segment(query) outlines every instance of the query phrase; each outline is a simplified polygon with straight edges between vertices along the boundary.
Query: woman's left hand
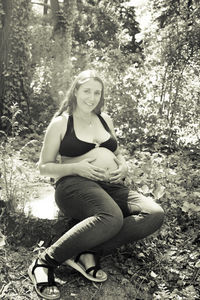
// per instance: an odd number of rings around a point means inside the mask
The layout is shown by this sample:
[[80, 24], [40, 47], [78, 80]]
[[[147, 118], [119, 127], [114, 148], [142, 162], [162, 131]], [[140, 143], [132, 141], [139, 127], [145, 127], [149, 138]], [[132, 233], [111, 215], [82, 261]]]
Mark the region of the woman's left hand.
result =
[[115, 171], [110, 172], [110, 176], [109, 181], [112, 183], [119, 183], [124, 182], [122, 181], [126, 178], [128, 171], [127, 165], [125, 163], [121, 163], [117, 158], [114, 158], [115, 162], [117, 163], [118, 167]]

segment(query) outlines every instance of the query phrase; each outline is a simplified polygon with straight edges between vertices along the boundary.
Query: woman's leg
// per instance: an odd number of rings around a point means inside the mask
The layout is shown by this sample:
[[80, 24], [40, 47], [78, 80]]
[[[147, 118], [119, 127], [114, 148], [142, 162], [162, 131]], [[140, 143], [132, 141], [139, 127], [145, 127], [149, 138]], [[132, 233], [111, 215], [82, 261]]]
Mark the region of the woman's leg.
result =
[[74, 176], [63, 179], [57, 186], [55, 195], [57, 204], [62, 212], [79, 221], [78, 223], [60, 237], [54, 244], [47, 248], [44, 254], [48, 258], [50, 258], [49, 263], [55, 261], [61, 264], [68, 259], [84, 251], [89, 250], [110, 239], [120, 230], [123, 224], [123, 215], [120, 208], [107, 192], [95, 182], [82, 177]]
[[[79, 177], [67, 177], [59, 183], [56, 189], [56, 201], [61, 211], [75, 219], [81, 221], [74, 226], [60, 237], [55, 243], [44, 251], [40, 256], [29, 268], [29, 275], [35, 286], [37, 292], [40, 296], [49, 298], [50, 299], [57, 299], [60, 297], [60, 293], [55, 285], [53, 273], [55, 268], [70, 258], [84, 251], [89, 250], [111, 238], [120, 230], [123, 224], [123, 215], [119, 207], [111, 197], [95, 182]], [[85, 267], [85, 269], [93, 267], [94, 255], [89, 254], [84, 257], [82, 254], [80, 261]], [[107, 276], [103, 271], [92, 268], [96, 274], [96, 275], [91, 274], [90, 280], [102, 281], [106, 280]]]
[[121, 209], [124, 216], [124, 220], [123, 225], [120, 231], [113, 237], [111, 239], [96, 247], [95, 250], [100, 252], [103, 254], [107, 254], [111, 252], [118, 247], [124, 244], [142, 239], [148, 236], [153, 233], [160, 228], [163, 222], [164, 212], [160, 205], [155, 202], [152, 198], [144, 196], [138, 193], [133, 191], [129, 191], [126, 186], [120, 185], [115, 185], [103, 184], [105, 189], [116, 202]]

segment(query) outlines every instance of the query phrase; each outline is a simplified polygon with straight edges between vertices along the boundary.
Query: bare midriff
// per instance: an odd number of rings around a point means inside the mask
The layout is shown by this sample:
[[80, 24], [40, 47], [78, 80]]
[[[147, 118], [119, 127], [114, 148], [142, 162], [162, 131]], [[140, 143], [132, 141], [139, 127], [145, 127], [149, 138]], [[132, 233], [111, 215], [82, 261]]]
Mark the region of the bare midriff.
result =
[[91, 163], [96, 166], [105, 170], [105, 181], [109, 181], [110, 173], [112, 171], [116, 170], [118, 166], [114, 159], [116, 157], [114, 153], [108, 149], [103, 147], [97, 147], [84, 154], [80, 156], [74, 157], [61, 157], [61, 163], [77, 163], [85, 159], [95, 159]]

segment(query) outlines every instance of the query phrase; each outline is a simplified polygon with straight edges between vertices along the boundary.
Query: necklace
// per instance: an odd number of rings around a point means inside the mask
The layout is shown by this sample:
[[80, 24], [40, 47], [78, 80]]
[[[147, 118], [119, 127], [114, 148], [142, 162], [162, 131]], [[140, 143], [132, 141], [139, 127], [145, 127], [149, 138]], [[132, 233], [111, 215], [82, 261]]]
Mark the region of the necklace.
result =
[[85, 123], [87, 123], [85, 124], [91, 128], [92, 126], [92, 116], [90, 116], [90, 119], [88, 123], [88, 119], [86, 119], [82, 118], [77, 115], [74, 115], [74, 116]]

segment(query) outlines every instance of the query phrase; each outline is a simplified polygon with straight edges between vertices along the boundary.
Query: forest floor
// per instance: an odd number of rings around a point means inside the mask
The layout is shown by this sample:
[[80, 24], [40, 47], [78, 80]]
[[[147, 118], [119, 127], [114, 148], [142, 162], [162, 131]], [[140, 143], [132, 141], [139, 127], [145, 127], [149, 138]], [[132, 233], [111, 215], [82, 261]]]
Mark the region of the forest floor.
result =
[[[199, 218], [197, 213], [182, 212], [178, 206], [174, 206], [174, 210], [168, 210], [168, 202], [160, 200], [166, 212], [165, 222], [160, 231], [143, 241], [122, 247], [103, 259], [101, 265], [108, 275], [108, 280], [104, 283], [91, 283], [78, 273], [66, 267], [62, 266], [56, 270], [56, 278], [59, 282], [61, 293], [61, 300], [77, 299], [82, 300], [143, 300], [158, 299], [191, 300], [200, 298], [200, 271], [199, 248], [200, 244], [199, 233]], [[35, 165], [25, 166], [32, 177], [32, 181], [27, 192], [28, 198], [25, 208], [26, 213], [9, 213], [5, 207], [3, 201], [0, 201], [0, 216], [1, 220], [0, 241], [0, 300], [34, 300], [39, 299], [28, 276], [27, 271], [29, 265], [43, 247], [47, 247], [50, 241], [61, 231], [68, 221], [57, 216], [57, 211], [53, 201], [54, 188], [46, 181], [41, 179], [35, 170]], [[48, 211], [46, 205], [48, 201]], [[32, 214], [27, 215], [28, 211]]]

